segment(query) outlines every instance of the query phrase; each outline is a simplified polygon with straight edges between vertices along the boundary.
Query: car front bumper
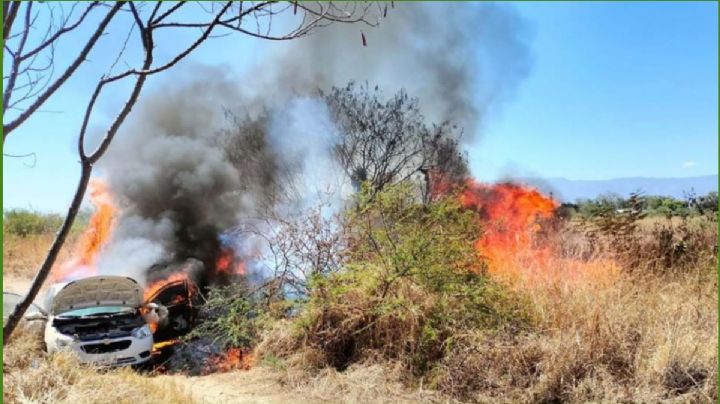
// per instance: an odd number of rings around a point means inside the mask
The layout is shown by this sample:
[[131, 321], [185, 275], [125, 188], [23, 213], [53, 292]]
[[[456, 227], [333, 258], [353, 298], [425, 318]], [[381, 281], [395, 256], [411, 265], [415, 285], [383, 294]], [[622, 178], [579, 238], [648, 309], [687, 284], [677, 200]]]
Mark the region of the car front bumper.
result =
[[91, 363], [108, 366], [120, 366], [141, 364], [150, 360], [153, 343], [152, 336], [141, 339], [130, 336], [112, 339], [93, 340], [85, 341], [75, 341], [67, 347], [78, 356], [81, 362], [86, 363]]

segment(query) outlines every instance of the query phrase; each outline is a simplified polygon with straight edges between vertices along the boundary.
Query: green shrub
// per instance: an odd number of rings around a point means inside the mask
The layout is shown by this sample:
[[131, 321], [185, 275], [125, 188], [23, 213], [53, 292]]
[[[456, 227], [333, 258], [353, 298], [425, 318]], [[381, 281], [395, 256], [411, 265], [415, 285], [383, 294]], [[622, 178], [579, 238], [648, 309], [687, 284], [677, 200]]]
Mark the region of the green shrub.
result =
[[5, 234], [12, 234], [22, 237], [26, 237], [30, 235], [42, 234], [54, 232], [58, 230], [63, 222], [63, 218], [57, 214], [45, 214], [24, 209], [13, 209], [4, 212], [4, 220], [3, 225]]
[[207, 294], [207, 300], [201, 309], [199, 325], [192, 330], [184, 339], [188, 340], [203, 338], [222, 349], [232, 348], [250, 348], [257, 342], [260, 328], [260, 317], [261, 309], [259, 304], [250, 296], [245, 288], [237, 283], [233, 285], [212, 287]]
[[331, 275], [314, 278], [311, 283], [309, 301], [301, 315], [294, 321], [296, 332], [283, 334], [288, 338], [295, 339], [295, 344], [276, 344], [286, 348], [288, 352], [270, 352], [278, 357], [307, 349], [321, 354], [324, 359], [319, 365], [330, 365], [341, 370], [352, 363], [371, 358], [381, 358], [402, 361], [414, 374], [423, 374], [431, 370], [452, 346], [455, 337], [467, 330], [492, 329], [513, 325], [522, 326], [530, 321], [529, 311], [520, 298], [489, 279], [475, 243], [481, 233], [476, 213], [464, 210], [453, 198], [420, 204], [409, 185], [396, 185], [379, 192], [360, 192], [355, 209], [348, 212], [346, 224], [348, 237], [344, 269]]

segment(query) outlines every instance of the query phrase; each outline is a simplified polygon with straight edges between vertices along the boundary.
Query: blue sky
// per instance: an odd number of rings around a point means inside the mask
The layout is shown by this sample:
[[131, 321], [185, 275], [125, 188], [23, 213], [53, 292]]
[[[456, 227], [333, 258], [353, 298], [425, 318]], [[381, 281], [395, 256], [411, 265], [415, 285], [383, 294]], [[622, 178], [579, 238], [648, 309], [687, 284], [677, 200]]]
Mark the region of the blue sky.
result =
[[[638, 176], [655, 177], [675, 177], [716, 174], [718, 170], [718, 3], [625, 3], [546, 3], [526, 2], [513, 5], [528, 22], [532, 31], [531, 42], [532, 66], [529, 76], [521, 82], [512, 98], [484, 123], [482, 136], [468, 150], [473, 175], [489, 181], [510, 176], [564, 177], [572, 179], [601, 179]], [[85, 76], [100, 74], [90, 63], [69, 85], [55, 96], [45, 109], [9, 137], [5, 147], [6, 154], [38, 153], [35, 167], [27, 167], [28, 160], [3, 158], [3, 208], [20, 207], [49, 211], [64, 211], [69, 203], [79, 172], [75, 148], [75, 138], [89, 90]], [[209, 41], [184, 64], [219, 65], [240, 71], [261, 58], [268, 44], [236, 37]], [[108, 113], [122, 101], [114, 88], [102, 104], [95, 122], [105, 122]], [[146, 94], [156, 89], [161, 79], [153, 79], [146, 88]]]
[[532, 3], [519, 4], [518, 8], [535, 26], [535, 37], [532, 46], [534, 64], [530, 75], [521, 85], [515, 98], [508, 103], [471, 154], [473, 172], [482, 178], [509, 176], [565, 177], [571, 179], [601, 179], [638, 176], [655, 177], [677, 177], [718, 173], [718, 151], [718, 24], [717, 3], [600, 3]]

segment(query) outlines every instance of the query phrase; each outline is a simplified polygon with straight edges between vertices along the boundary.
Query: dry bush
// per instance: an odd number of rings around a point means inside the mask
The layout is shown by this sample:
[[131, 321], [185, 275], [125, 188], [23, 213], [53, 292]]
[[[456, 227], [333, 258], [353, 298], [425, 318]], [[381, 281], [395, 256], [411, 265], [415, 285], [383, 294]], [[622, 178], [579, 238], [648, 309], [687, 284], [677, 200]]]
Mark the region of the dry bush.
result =
[[488, 279], [474, 244], [479, 228], [473, 212], [463, 210], [454, 200], [438, 200], [426, 205], [419, 203], [408, 186], [392, 186], [380, 192], [374, 190], [362, 193], [355, 209], [348, 213], [347, 224], [346, 258], [343, 271], [312, 279], [309, 300], [303, 311], [289, 326], [277, 328], [267, 336], [259, 349], [262, 354], [285, 358], [296, 366], [319, 369], [329, 366], [342, 370], [353, 364], [391, 361], [404, 364], [406, 381], [425, 375], [442, 359], [456, 335], [475, 329], [493, 329], [503, 326], [522, 327], [530, 321], [523, 299], [500, 285]]
[[[675, 219], [671, 222], [645, 219], [628, 222], [626, 230], [589, 233], [575, 222], [554, 222], [544, 241], [555, 247], [559, 257], [548, 269], [559, 275], [549, 282], [506, 290], [487, 288], [491, 280], [475, 290], [499, 313], [505, 310], [502, 322], [470, 322], [466, 316], [482, 312], [484, 306], [462, 299], [442, 300], [463, 295], [468, 289], [447, 287], [457, 281], [452, 275], [465, 256], [452, 228], [460, 223], [444, 215], [434, 216], [442, 226], [426, 226], [433, 221], [420, 220], [421, 226], [377, 226], [388, 222], [404, 224], [417, 213], [396, 200], [380, 209], [380, 217], [362, 217], [366, 227], [350, 231], [360, 249], [352, 241], [343, 272], [314, 281], [310, 302], [296, 318], [278, 322], [267, 331], [256, 352], [284, 370], [286, 383], [297, 388], [339, 393], [346, 377], [358, 372], [382, 368], [391, 382], [435, 391], [445, 399], [487, 403], [612, 402], [714, 402], [717, 398], [717, 326], [716, 221], [706, 217]], [[427, 281], [398, 275], [405, 273], [430, 275]], [[409, 262], [422, 270], [396, 270]], [[388, 279], [394, 279], [389, 294], [383, 294]], [[383, 390], [370, 381], [363, 388]], [[570, 276], [584, 270], [593, 270], [586, 276]], [[661, 232], [669, 232], [670, 243], [662, 240]], [[437, 252], [432, 248], [439, 239], [444, 240]], [[475, 288], [467, 278], [463, 287]], [[423, 249], [404, 248], [421, 245]]]
[[80, 364], [74, 355], [65, 353], [48, 356], [43, 352], [40, 334], [24, 327], [16, 330], [8, 344], [4, 347], [3, 380], [3, 403], [122, 403], [192, 403], [190, 396], [179, 386], [174, 383], [159, 383], [145, 375], [128, 368], [118, 369], [99, 369], [92, 366]]

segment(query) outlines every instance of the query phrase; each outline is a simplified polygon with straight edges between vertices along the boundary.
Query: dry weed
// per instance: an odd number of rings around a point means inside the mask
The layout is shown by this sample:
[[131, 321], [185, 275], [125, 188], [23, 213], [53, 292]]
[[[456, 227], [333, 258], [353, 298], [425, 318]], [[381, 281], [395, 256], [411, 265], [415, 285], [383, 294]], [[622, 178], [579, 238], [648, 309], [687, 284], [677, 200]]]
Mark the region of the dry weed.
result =
[[99, 369], [92, 366], [80, 364], [75, 356], [70, 354], [60, 354], [48, 356], [43, 352], [40, 334], [28, 328], [20, 328], [13, 335], [12, 339], [4, 349], [3, 403], [71, 403], [75, 404], [124, 403], [132, 404], [145, 403], [192, 403], [191, 399], [184, 389], [174, 383], [160, 383], [132, 369]]

